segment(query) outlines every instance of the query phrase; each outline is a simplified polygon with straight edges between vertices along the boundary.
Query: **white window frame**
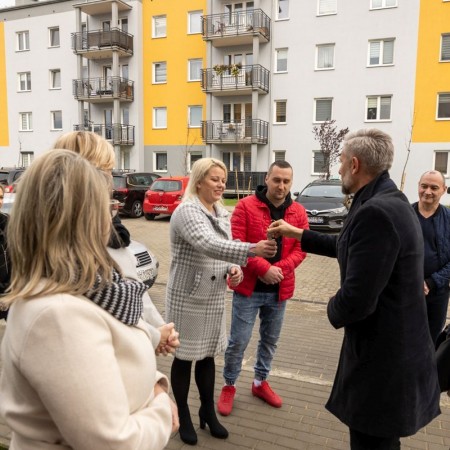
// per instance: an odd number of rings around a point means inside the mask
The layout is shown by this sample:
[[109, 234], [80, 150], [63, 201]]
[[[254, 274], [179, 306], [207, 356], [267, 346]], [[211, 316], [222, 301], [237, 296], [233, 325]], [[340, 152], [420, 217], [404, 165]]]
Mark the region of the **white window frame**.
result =
[[34, 152], [30, 151], [21, 151], [20, 154], [20, 166], [25, 168], [30, 166], [34, 159]]
[[285, 161], [286, 159], [286, 150], [274, 150], [273, 153], [273, 162], [276, 161]]
[[[153, 155], [153, 162], [154, 172], [158, 173], [163, 172], [167, 172], [168, 158], [168, 153], [166, 152], [154, 152]], [[163, 168], [158, 168], [157, 166], [158, 160], [158, 156], [161, 155], [165, 155], [166, 159], [166, 166]]]
[[[53, 27], [49, 27], [48, 29], [49, 33], [48, 35], [49, 39], [48, 46], [50, 48], [56, 48], [60, 47], [61, 41], [60, 28], [59, 26], [55, 26]], [[52, 35], [54, 31], [57, 31], [58, 35], [58, 40], [57, 44], [52, 44]]]
[[[440, 57], [439, 61], [442, 62], [450, 62], [450, 33], [443, 33], [442, 35], [441, 33], [440, 52]], [[447, 55], [447, 59], [443, 59], [443, 52], [444, 48], [445, 48]], [[444, 44], [444, 39], [446, 40], [445, 45]]]
[[[196, 10], [194, 11], [189, 11], [188, 14], [188, 25], [187, 23], [188, 30], [188, 34], [201, 34], [202, 30], [200, 29], [202, 28], [201, 23], [201, 17], [204, 11], [200, 10]], [[191, 24], [193, 17], [193, 16], [197, 16], [197, 14], [199, 18], [198, 31], [194, 30], [194, 32], [191, 28]]]
[[449, 113], [449, 117], [439, 117], [439, 112], [440, 98], [441, 96], [445, 96], [446, 97], [446, 101], [443, 103], [450, 103], [450, 92], [443, 92], [437, 94], [436, 116], [436, 120], [442, 121], [446, 121], [450, 120], [450, 115]]
[[[188, 81], [191, 82], [197, 81], [201, 81], [201, 72], [203, 61], [201, 58], [196, 58], [192, 59], [189, 59], [188, 62]], [[193, 69], [193, 65], [194, 63], [199, 64], [198, 77], [199, 78], [191, 78], [191, 69]]]
[[[188, 152], [188, 172], [191, 172], [193, 163], [199, 159], [201, 159], [203, 156], [202, 152], [196, 151], [191, 151], [193, 152]], [[192, 156], [195, 156], [194, 161], [192, 161]]]
[[[23, 30], [25, 31], [16, 32], [17, 39], [16, 42], [16, 50], [17, 52], [28, 51], [30, 50], [30, 46], [29, 31], [27, 30]], [[20, 47], [22, 46], [23, 48]]]
[[[370, 0], [370, 5], [369, 9], [372, 10], [385, 9], [390, 8], [394, 8], [398, 6], [398, 0], [381, 0], [381, 6], [373, 6], [374, 2], [374, 0]], [[392, 2], [392, 1], [396, 4], [392, 5], [390, 3], [387, 7], [387, 2]]]
[[[280, 125], [279, 124], [285, 125], [287, 122], [287, 100], [285, 99], [279, 99], [274, 101], [274, 124]], [[277, 108], [278, 104], [284, 104], [285, 112], [285, 121], [277, 121]]]
[[[333, 98], [331, 97], [325, 97], [321, 98], [315, 98], [314, 101], [313, 121], [313, 123], [323, 123], [327, 121], [328, 120], [332, 120], [333, 114]], [[318, 120], [317, 117], [317, 102], [328, 101], [330, 102], [330, 115], [329, 119], [322, 120]]]
[[[435, 150], [433, 153], [433, 166], [434, 170], [439, 171], [440, 171], [438, 167], [436, 167], [436, 157], [438, 153], [441, 153], [446, 154], [446, 159], [447, 159], [446, 163], [446, 167], [445, 171], [441, 171], [441, 173], [445, 176], [447, 176], [449, 173], [448, 164], [449, 166], [450, 156], [450, 151], [448, 150]], [[446, 1], [450, 1], [450, 0], [446, 0]]]
[[[365, 122], [391, 122], [392, 120], [392, 95], [368, 95], [370, 96], [366, 96], [365, 117]], [[382, 119], [380, 118], [381, 112], [381, 103], [382, 99], [386, 99], [388, 98], [390, 99], [389, 110], [389, 118], [387, 119]], [[367, 118], [369, 106], [368, 103], [369, 103], [369, 99], [375, 99], [377, 100], [376, 111], [376, 118], [372, 119]]]
[[[335, 67], [335, 43], [330, 43], [326, 44], [320, 44], [316, 45], [316, 55], [315, 70], [325, 71], [326, 70], [333, 70]], [[320, 57], [319, 59], [320, 54], [320, 50], [326, 48], [332, 48], [332, 65], [329, 67], [319, 67], [319, 63]]]
[[[153, 129], [167, 129], [167, 107], [154, 107], [153, 110]], [[158, 112], [164, 112], [165, 114], [165, 125], [163, 126], [158, 126], [157, 122], [157, 118]]]
[[320, 150], [313, 150], [312, 153], [313, 153], [312, 157], [312, 161], [311, 174], [314, 175], [322, 175], [325, 171], [326, 170], [325, 165], [325, 161], [321, 162], [323, 163], [323, 166], [322, 171], [316, 171], [315, 168], [315, 159], [317, 154], [324, 156], [322, 151]]
[[[54, 131], [58, 131], [63, 130], [63, 123], [62, 110], [55, 110], [50, 112], [51, 114], [51, 130]], [[56, 114], [60, 114], [61, 118], [61, 127], [59, 128], [58, 129], [55, 125]]]
[[[163, 38], [167, 37], [167, 16], [165, 15], [160, 15], [156, 16], [152, 16], [152, 38], [158, 39], [159, 38]], [[162, 20], [164, 19], [164, 32], [160, 34], [157, 33], [158, 28], [157, 26], [157, 22], [159, 19]]]
[[[318, 0], [317, 3], [317, 16], [322, 16], [333, 15], [337, 14], [337, 0]], [[330, 3], [335, 8], [323, 12], [323, 9], [326, 5], [326, 3]]]
[[[50, 69], [49, 73], [50, 81], [50, 85], [49, 89], [52, 90], [61, 90], [61, 82], [62, 84], [61, 76], [61, 69]], [[59, 74], [59, 85], [56, 85], [55, 82], [56, 80], [57, 82], [57, 74]]]
[[[288, 48], [277, 48], [279, 49], [275, 49], [275, 65], [274, 72], [277, 73], [287, 73], [288, 71]], [[285, 61], [286, 59], [286, 69], [284, 70], [280, 70], [278, 69], [279, 63], [279, 61], [283, 61], [283, 59], [281, 59], [280, 60], [279, 55], [283, 53], [284, 51], [286, 55]]]
[[[395, 40], [395, 38], [385, 38], [383, 39], [377, 39], [369, 40], [368, 43], [367, 66], [367, 67], [371, 67], [392, 66], [394, 65]], [[370, 58], [371, 56], [371, 44], [375, 43], [379, 43], [380, 45], [378, 59], [379, 57], [379, 64], [371, 64]], [[392, 52], [392, 62], [388, 63], [383, 63], [386, 42], [392, 42], [393, 47]]]
[[[276, 20], [280, 21], [283, 20], [288, 20], [289, 18], [289, 0], [277, 0], [276, 9]], [[287, 16], [285, 17], [280, 17], [280, 12], [283, 12], [279, 10], [281, 10], [280, 3], [281, 1], [286, 2], [287, 8]]]
[[[18, 92], [30, 92], [31, 90], [31, 72], [20, 72], [17, 74], [18, 86]], [[25, 89], [21, 89], [21, 84], [23, 76], [25, 79], [24, 81], [26, 85]]]
[[[191, 105], [193, 106], [188, 106], [188, 128], [201, 128], [201, 124], [203, 111], [202, 105]], [[200, 119], [198, 124], [192, 123], [192, 114], [193, 110], [200, 110]]]
[[[33, 131], [32, 114], [32, 112], [20, 112], [19, 115], [19, 131], [24, 132], [28, 132]], [[24, 118], [25, 120], [25, 127], [23, 126], [24, 124]]]
[[[153, 67], [152, 74], [152, 83], [155, 84], [166, 84], [167, 82], [167, 61], [157, 61], [152, 64], [152, 69]], [[164, 80], [160, 81], [157, 81], [156, 78], [157, 65], [165, 65], [165, 76]]]

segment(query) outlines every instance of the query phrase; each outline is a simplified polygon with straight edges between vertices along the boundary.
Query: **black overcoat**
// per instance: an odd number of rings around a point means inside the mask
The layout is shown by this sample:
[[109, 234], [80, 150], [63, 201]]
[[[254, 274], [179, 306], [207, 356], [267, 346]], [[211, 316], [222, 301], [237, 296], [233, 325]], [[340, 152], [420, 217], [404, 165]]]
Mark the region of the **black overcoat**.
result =
[[330, 322], [336, 328], [344, 327], [345, 331], [338, 368], [330, 397], [326, 408], [352, 429], [374, 436], [397, 437], [412, 435], [439, 414], [439, 392], [434, 351], [428, 328], [423, 283], [423, 237], [417, 217], [406, 197], [398, 189], [386, 171], [357, 192], [340, 236], [329, 236], [309, 231], [303, 233], [302, 248], [306, 251], [339, 258], [341, 287], [329, 302], [327, 311]]

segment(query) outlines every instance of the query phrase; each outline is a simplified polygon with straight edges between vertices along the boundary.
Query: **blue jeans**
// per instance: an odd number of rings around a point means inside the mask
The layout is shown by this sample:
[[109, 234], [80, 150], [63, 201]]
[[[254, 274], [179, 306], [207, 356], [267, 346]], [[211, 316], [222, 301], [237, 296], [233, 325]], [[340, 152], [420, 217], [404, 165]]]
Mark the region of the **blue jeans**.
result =
[[254, 367], [256, 379], [263, 380], [267, 379], [271, 368], [271, 364], [277, 345], [283, 322], [286, 305], [285, 301], [279, 302], [277, 293], [268, 293], [254, 292], [250, 298], [234, 292], [233, 296], [231, 329], [228, 345], [225, 354], [224, 379], [227, 384], [235, 384], [240, 373], [244, 354], [250, 340], [258, 311], [260, 320], [260, 339], [258, 345], [256, 363]]

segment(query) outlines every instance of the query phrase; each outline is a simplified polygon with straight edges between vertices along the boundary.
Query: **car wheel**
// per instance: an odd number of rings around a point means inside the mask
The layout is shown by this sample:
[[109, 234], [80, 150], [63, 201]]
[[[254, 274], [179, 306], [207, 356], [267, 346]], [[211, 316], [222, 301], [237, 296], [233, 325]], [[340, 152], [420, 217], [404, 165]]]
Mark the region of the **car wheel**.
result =
[[143, 215], [143, 211], [142, 202], [138, 200], [137, 200], [132, 204], [131, 213], [131, 217], [136, 218], [138, 218], [142, 216]]
[[148, 220], [154, 220], [156, 216], [156, 214], [145, 214], [145, 218]]

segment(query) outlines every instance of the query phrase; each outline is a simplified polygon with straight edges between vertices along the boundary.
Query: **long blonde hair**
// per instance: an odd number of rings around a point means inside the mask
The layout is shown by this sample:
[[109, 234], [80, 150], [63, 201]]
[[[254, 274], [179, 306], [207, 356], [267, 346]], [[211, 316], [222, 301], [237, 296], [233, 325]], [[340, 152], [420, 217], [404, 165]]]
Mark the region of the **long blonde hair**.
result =
[[1, 300], [9, 304], [18, 297], [29, 299], [39, 296], [56, 293], [83, 294], [94, 285], [98, 273], [104, 282], [110, 281], [113, 264], [106, 247], [110, 237], [111, 221], [107, 180], [85, 159], [72, 151], [64, 150], [51, 150], [40, 157], [24, 172], [18, 185], [14, 209], [8, 228], [8, 240], [13, 270], [9, 294]]

